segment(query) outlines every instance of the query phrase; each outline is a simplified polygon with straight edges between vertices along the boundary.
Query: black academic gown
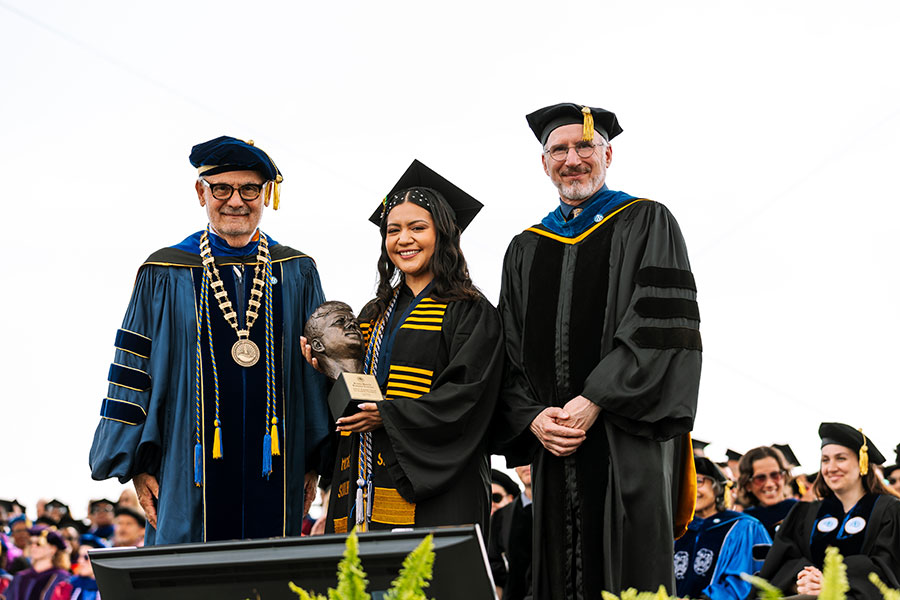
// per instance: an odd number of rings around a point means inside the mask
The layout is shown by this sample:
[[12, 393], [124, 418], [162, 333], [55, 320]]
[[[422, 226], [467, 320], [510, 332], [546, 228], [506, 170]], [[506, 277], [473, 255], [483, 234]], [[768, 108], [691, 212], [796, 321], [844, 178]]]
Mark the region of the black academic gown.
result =
[[502, 589], [504, 600], [521, 600], [531, 597], [532, 561], [532, 522], [533, 502], [525, 506], [523, 502], [524, 495], [521, 495], [512, 502], [494, 512], [490, 522], [490, 532], [487, 550], [488, 558], [495, 584]]
[[[847, 599], [882, 600], [882, 595], [868, 580], [869, 573], [874, 572], [891, 588], [900, 588], [900, 499], [889, 495], [868, 496], [856, 505], [861, 508], [866, 500], [874, 501], [874, 506], [868, 507], [864, 515], [857, 515], [853, 510], [846, 516], [840, 506], [828, 506], [837, 502], [833, 495], [823, 501], [797, 503], [783, 522], [774, 539], [773, 545], [759, 574], [787, 594], [795, 593], [796, 575], [808, 565], [823, 570], [824, 547], [831, 545], [838, 547], [844, 557], [850, 588]], [[865, 527], [859, 529], [859, 521], [851, 522], [854, 516], [861, 517]], [[828, 534], [835, 539], [818, 540]], [[826, 521], [830, 516], [834, 519], [830, 524]]]
[[[384, 426], [373, 432], [373, 482], [370, 530], [450, 525], [479, 524], [483, 530], [487, 526], [490, 508], [490, 469], [486, 435], [498, 396], [504, 355], [500, 322], [496, 309], [483, 297], [470, 301], [440, 302], [429, 298], [427, 289], [415, 299], [404, 285], [388, 327], [395, 335], [381, 346], [378, 373], [385, 399], [379, 407]], [[354, 527], [360, 435], [340, 435], [326, 526], [328, 532], [343, 532]], [[361, 311], [360, 322], [367, 341], [378, 316], [372, 313], [371, 304]]]
[[[694, 472], [688, 436], [695, 414], [701, 364], [699, 322], [694, 281], [679, 226], [665, 207], [652, 201], [633, 200], [579, 236], [567, 239], [538, 224], [512, 239], [505, 258], [499, 307], [506, 337], [507, 371], [497, 424], [497, 439], [510, 467], [533, 462], [534, 520], [534, 592], [536, 598], [597, 598], [603, 589], [617, 593], [629, 587], [653, 592], [661, 585], [674, 592], [673, 551], [673, 520], [679, 514], [681, 530], [689, 522], [696, 493], [690, 490]], [[570, 457], [557, 458], [544, 449], [528, 427], [545, 407], [560, 406], [581, 393], [603, 410], [579, 449]]]

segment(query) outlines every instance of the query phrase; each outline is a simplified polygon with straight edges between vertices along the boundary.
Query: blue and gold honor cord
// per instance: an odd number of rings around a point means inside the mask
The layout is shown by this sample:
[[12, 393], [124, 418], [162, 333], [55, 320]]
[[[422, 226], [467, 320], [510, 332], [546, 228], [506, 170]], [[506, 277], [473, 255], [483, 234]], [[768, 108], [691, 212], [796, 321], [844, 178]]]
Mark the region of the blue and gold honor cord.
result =
[[[218, 275], [210, 249], [207, 229], [202, 235], [199, 246], [203, 260], [203, 272], [200, 290], [199, 309], [197, 313], [197, 335], [195, 369], [195, 433], [194, 456], [194, 484], [199, 487], [203, 485], [202, 402], [202, 333], [204, 320], [206, 325], [213, 382], [215, 406], [214, 435], [212, 459], [223, 459], [223, 449], [219, 403], [219, 389], [208, 297], [210, 288], [214, 292], [227, 321], [237, 331], [237, 319], [224, 291], [224, 285]], [[272, 298], [272, 269], [267, 237], [260, 230], [256, 267], [254, 271], [254, 291], [262, 284], [265, 307], [265, 337], [267, 402], [266, 409], [262, 475], [267, 478], [272, 473], [272, 456], [280, 455], [277, 412], [277, 400], [274, 369], [274, 340]], [[252, 293], [247, 311], [247, 325], [244, 331], [249, 339], [249, 330], [259, 308], [259, 302], [252, 299], [256, 294]], [[263, 274], [263, 280], [259, 281], [260, 269]], [[240, 362], [241, 366], [252, 366]]]
[[[358, 457], [358, 472], [356, 502], [355, 506], [357, 527], [359, 531], [366, 531], [372, 514], [373, 496], [372, 467], [372, 432], [365, 432], [360, 434]], [[389, 305], [377, 323], [368, 344], [364, 364], [364, 373], [375, 375], [377, 371], [380, 349], [385, 327], [394, 308], [399, 292], [399, 287], [395, 292]]]

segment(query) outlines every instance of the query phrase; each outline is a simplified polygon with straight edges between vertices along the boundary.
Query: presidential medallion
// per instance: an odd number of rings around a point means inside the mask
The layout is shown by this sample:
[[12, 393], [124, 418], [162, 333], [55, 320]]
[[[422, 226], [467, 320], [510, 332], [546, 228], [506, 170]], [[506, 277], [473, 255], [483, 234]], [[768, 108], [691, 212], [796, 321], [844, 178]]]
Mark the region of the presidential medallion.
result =
[[234, 360], [239, 366], [246, 367], [251, 367], [257, 363], [260, 353], [258, 346], [252, 341], [245, 338], [241, 338], [236, 341], [232, 347], [231, 353]]

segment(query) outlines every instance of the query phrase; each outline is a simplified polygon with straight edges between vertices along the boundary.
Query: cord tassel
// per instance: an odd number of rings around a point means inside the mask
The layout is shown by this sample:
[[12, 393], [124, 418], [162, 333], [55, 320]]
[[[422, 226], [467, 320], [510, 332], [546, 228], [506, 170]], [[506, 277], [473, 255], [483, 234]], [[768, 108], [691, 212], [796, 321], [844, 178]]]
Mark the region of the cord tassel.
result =
[[264, 477], [268, 478], [272, 471], [272, 440], [270, 434], [265, 434], [263, 442], [263, 466], [262, 473]]
[[271, 446], [272, 450], [271, 452], [273, 456], [280, 456], [280, 450], [278, 428], [277, 424], [278, 422], [277, 418], [273, 417], [271, 431], [270, 435], [271, 439]]
[[213, 459], [221, 459], [223, 456], [223, 450], [221, 436], [221, 424], [217, 419], [215, 422], [214, 438], [213, 447], [213, 453], [212, 455]]
[[589, 142], [593, 141], [594, 125], [594, 121], [589, 107], [586, 106], [582, 108], [582, 113], [584, 114], [583, 127], [583, 141]]
[[363, 486], [366, 482], [362, 479], [357, 480], [356, 504], [355, 508], [357, 517], [357, 524], [362, 525], [365, 521], [365, 513], [363, 505]]
[[200, 487], [202, 486], [202, 446], [200, 443], [196, 443], [194, 447], [194, 482], [195, 486]]
[[280, 202], [280, 189], [282, 177], [279, 175], [277, 175], [274, 185], [274, 189], [273, 210], [278, 210]]

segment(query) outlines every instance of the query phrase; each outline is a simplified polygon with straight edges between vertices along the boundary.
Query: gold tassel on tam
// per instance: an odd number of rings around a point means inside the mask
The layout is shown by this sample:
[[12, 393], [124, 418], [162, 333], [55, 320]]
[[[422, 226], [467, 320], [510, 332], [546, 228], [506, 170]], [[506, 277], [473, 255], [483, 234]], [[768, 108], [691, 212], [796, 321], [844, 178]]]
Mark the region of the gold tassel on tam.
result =
[[279, 420], [273, 416], [271, 430], [270, 434], [272, 442], [272, 452], [271, 452], [273, 456], [280, 456], [280, 450], [277, 424]]
[[734, 481], [728, 480], [725, 485], [724, 504], [726, 509], [731, 509], [733, 505], [731, 491], [734, 485]]
[[274, 192], [273, 209], [278, 210], [280, 202], [280, 192], [281, 182], [283, 181], [283, 177], [279, 173], [276, 177], [274, 185]]
[[583, 129], [583, 141], [589, 142], [593, 141], [594, 129], [594, 121], [589, 107], [586, 106], [582, 108], [582, 113], [584, 114]]
[[273, 182], [269, 181], [270, 182], [266, 182], [264, 192], [264, 206], [267, 207], [269, 206], [271, 197], [272, 196]]
[[859, 463], [860, 475], [864, 476], [867, 475], [869, 468], [869, 462], [867, 440], [861, 429], [859, 431], [863, 438], [863, 443], [859, 451]]
[[215, 422], [214, 438], [213, 447], [213, 458], [218, 459], [222, 458], [223, 454], [222, 444], [221, 437], [221, 428], [220, 423], [217, 419]]

